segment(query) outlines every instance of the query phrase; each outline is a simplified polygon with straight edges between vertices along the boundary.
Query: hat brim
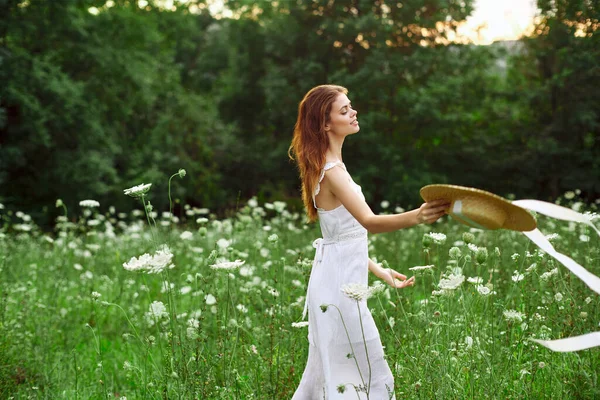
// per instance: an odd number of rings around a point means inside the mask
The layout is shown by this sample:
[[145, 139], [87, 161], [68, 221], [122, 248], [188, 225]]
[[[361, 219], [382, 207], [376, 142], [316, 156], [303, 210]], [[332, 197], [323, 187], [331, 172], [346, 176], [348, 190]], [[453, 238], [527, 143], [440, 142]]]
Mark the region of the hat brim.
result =
[[[504, 229], [519, 231], [529, 231], [534, 230], [537, 226], [536, 222], [532, 215], [525, 209], [512, 204], [511, 202], [495, 194], [479, 189], [454, 185], [440, 184], [423, 186], [420, 191], [421, 197], [427, 202], [438, 200], [446, 200], [452, 202], [466, 198], [474, 198], [483, 203], [489, 205], [502, 209], [506, 213], [506, 218], [499, 228]], [[455, 219], [462, 223], [466, 223], [457, 218]]]

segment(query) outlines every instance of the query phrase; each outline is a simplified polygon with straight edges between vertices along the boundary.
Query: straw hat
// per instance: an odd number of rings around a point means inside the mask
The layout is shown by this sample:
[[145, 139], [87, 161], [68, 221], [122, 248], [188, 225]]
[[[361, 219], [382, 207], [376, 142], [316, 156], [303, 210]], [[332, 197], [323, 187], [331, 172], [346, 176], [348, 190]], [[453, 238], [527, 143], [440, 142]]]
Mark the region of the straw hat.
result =
[[441, 199], [450, 201], [449, 215], [459, 222], [476, 228], [493, 230], [498, 229], [506, 229], [518, 231], [530, 231], [536, 228], [536, 222], [532, 215], [526, 210], [513, 204], [508, 200], [489, 192], [474, 188], [453, 185], [437, 184], [423, 187], [420, 191], [421, 197], [427, 202]]

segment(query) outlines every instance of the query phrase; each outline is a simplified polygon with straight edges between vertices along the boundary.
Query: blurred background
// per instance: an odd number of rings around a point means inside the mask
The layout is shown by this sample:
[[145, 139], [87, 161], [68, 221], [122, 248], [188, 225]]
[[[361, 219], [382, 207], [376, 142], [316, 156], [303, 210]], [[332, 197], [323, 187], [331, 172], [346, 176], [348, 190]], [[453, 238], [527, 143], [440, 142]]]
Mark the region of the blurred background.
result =
[[71, 208], [84, 199], [99, 200], [103, 209], [113, 205], [121, 212], [139, 205], [123, 195], [123, 189], [142, 183], [154, 183], [150, 199], [157, 208], [168, 208], [167, 179], [180, 168], [187, 169], [187, 176], [171, 188], [180, 208], [185, 203], [223, 214], [255, 195], [260, 201], [284, 200], [301, 209], [297, 168], [286, 157], [300, 100], [316, 84], [333, 83], [345, 86], [360, 117], [361, 132], [344, 143], [344, 160], [376, 212], [383, 200], [404, 207], [420, 205], [419, 188], [432, 182], [473, 186], [513, 198], [554, 199], [567, 190], [576, 190], [587, 202], [600, 198], [600, 41], [596, 32], [600, 26], [600, 8], [596, 0], [478, 0], [298, 0], [264, 1], [138, 0], [0, 0], [0, 201], [7, 210], [23, 210], [43, 225], [63, 211], [54, 207], [59, 197]]

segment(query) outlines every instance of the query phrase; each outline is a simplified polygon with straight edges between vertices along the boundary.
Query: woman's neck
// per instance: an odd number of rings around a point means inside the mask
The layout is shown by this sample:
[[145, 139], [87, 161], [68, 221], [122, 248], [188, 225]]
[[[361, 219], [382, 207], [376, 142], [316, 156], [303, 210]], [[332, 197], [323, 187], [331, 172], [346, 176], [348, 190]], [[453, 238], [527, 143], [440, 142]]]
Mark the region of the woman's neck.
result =
[[332, 161], [338, 161], [343, 162], [342, 157], [342, 149], [344, 138], [339, 138], [333, 135], [329, 135], [329, 147], [326, 153], [326, 160]]

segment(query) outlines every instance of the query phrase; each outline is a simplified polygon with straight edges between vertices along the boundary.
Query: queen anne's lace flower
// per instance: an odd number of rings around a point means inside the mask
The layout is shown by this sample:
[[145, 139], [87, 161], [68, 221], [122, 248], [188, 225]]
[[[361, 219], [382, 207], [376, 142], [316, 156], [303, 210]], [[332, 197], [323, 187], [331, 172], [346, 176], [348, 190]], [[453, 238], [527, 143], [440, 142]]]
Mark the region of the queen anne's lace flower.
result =
[[165, 268], [174, 268], [174, 266], [171, 262], [173, 255], [170, 250], [165, 244], [160, 249], [156, 251], [154, 255], [152, 256], [147, 253], [143, 254], [139, 258], [133, 257], [128, 261], [130, 262], [123, 263], [123, 267], [127, 270], [132, 271], [144, 271], [150, 274], [162, 272]]
[[124, 194], [135, 198], [140, 197], [144, 195], [149, 191], [152, 184], [145, 184], [141, 184], [124, 190]]
[[409, 268], [409, 270], [414, 271], [426, 270], [430, 270], [430, 269], [434, 268], [434, 265], [428, 265], [424, 266], [417, 266]]
[[100, 203], [98, 201], [94, 200], [83, 200], [79, 202], [79, 204], [81, 207], [85, 207], [90, 208], [99, 207]]
[[214, 269], [230, 270], [235, 269], [239, 267], [245, 263], [246, 262], [241, 260], [229, 261], [225, 261], [221, 260], [216, 263], [211, 265], [210, 267]]
[[526, 315], [518, 311], [510, 309], [511, 310], [505, 310], [503, 313], [505, 319], [510, 322], [510, 321], [517, 322], [522, 322]]
[[148, 311], [145, 315], [147, 321], [150, 326], [153, 326], [155, 322], [159, 321], [163, 319], [169, 319], [169, 315], [165, 305], [159, 301], [154, 301], [150, 306]]
[[430, 232], [429, 235], [433, 240], [435, 244], [440, 244], [440, 245], [445, 243], [446, 239], [447, 238], [445, 234], [441, 233]]
[[354, 283], [343, 285], [341, 288], [342, 293], [349, 298], [353, 300], [360, 301], [368, 299], [374, 295], [383, 291], [385, 287], [379, 281], [370, 287], [363, 284]]
[[465, 279], [464, 275], [455, 275], [451, 274], [446, 278], [440, 279], [438, 285], [440, 289], [447, 290], [454, 290], [458, 288], [464, 281]]
[[478, 285], [477, 287], [477, 291], [483, 296], [486, 296], [491, 294], [492, 293], [490, 288], [486, 286], [482, 285]]

